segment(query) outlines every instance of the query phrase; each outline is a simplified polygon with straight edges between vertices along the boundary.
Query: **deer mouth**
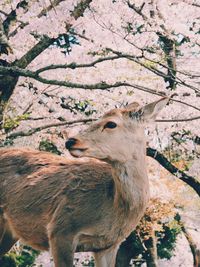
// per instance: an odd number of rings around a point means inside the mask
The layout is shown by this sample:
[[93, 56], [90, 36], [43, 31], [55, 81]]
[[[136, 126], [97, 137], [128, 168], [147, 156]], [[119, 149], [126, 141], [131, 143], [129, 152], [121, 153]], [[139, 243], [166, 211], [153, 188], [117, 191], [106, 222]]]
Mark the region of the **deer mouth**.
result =
[[77, 147], [73, 147], [69, 149], [70, 154], [75, 157], [79, 157], [83, 156], [84, 152], [89, 148], [77, 148], [79, 147], [75, 148]]

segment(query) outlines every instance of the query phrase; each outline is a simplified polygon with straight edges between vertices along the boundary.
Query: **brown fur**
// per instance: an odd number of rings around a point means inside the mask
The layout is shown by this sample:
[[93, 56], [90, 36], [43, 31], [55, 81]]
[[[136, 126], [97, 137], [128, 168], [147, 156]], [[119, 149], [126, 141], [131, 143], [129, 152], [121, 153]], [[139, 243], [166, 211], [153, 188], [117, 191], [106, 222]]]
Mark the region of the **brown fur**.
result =
[[[76, 137], [78, 143], [73, 146], [72, 155], [79, 157], [86, 156], [96, 158], [83, 161], [77, 159], [73, 161], [49, 153], [26, 149], [0, 149], [0, 257], [6, 253], [16, 241], [20, 240], [36, 249], [45, 250], [51, 249], [56, 267], [73, 267], [73, 255], [75, 251], [94, 251], [97, 267], [114, 267], [117, 250], [120, 244], [136, 226], [143, 214], [149, 198], [148, 189], [148, 182], [145, 165], [145, 140], [142, 126], [125, 114], [124, 109], [108, 113], [100, 121], [93, 125]], [[114, 120], [119, 125], [114, 129], [106, 129], [101, 131], [105, 122]], [[130, 107], [126, 112], [130, 112]], [[101, 161], [95, 159], [104, 159]]]

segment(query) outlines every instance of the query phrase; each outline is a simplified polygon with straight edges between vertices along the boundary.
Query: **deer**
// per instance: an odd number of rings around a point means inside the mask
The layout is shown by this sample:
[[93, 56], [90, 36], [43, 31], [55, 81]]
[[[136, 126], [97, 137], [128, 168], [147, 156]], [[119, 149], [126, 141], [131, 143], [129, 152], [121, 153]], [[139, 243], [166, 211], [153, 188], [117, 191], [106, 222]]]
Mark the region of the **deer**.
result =
[[156, 116], [167, 103], [169, 99], [165, 97], [141, 107], [138, 103], [134, 102], [122, 108], [116, 108], [105, 113], [102, 117], [82, 131], [66, 140], [65, 147], [74, 158], [69, 158], [27, 148], [0, 148], [0, 259], [4, 256], [18, 240], [38, 250], [51, 250], [55, 267], [73, 267], [74, 253], [90, 251], [94, 253], [96, 267], [115, 267], [117, 251], [120, 245], [136, 227], [144, 213], [149, 201], [149, 186], [146, 163], [146, 141], [144, 129], [146, 123], [155, 120]]

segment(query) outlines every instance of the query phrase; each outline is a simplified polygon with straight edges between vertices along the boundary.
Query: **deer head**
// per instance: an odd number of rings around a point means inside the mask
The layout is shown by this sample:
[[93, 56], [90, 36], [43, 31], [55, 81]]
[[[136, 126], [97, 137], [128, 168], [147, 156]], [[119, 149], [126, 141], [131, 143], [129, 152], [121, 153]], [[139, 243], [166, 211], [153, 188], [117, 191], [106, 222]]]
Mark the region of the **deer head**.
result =
[[138, 103], [135, 102], [130, 104], [124, 108], [109, 110], [103, 117], [76, 136], [69, 139], [66, 143], [66, 147], [74, 157], [91, 157], [110, 162], [117, 161], [123, 162], [129, 160], [130, 158], [137, 157], [137, 154], [141, 149], [145, 150], [144, 125], [147, 123], [155, 119], [160, 110], [167, 104], [168, 100], [166, 97], [140, 108]]

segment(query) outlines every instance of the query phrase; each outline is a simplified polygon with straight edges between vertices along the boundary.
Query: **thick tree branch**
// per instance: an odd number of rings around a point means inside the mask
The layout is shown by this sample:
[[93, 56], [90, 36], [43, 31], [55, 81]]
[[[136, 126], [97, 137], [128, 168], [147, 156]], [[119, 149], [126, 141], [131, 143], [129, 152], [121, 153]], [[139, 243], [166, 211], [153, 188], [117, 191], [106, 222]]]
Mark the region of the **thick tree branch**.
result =
[[193, 177], [188, 175], [184, 172], [175, 167], [174, 165], [169, 162], [167, 158], [155, 149], [147, 147], [147, 156], [149, 156], [153, 158], [157, 161], [167, 170], [172, 174], [176, 176], [176, 177], [184, 182], [194, 189], [194, 190], [200, 197], [200, 183], [197, 179]]
[[88, 7], [89, 9], [90, 3], [91, 5], [92, 0], [81, 0], [75, 7], [73, 11], [71, 12], [71, 16], [74, 17], [75, 21], [76, 20], [80, 17], [84, 15], [83, 14]]
[[[20, 73], [18, 74], [25, 77], [29, 77], [35, 79], [44, 83], [50, 84], [71, 87], [69, 86], [65, 85], [69, 83], [52, 80], [45, 79], [38, 75], [38, 74], [47, 70], [55, 69], [60, 68], [69, 68], [73, 69], [80, 68], [96, 66], [94, 65], [105, 61], [113, 60], [121, 58], [125, 58], [129, 60], [133, 61], [147, 69], [153, 72], [153, 73], [166, 79], [170, 77], [169, 76], [157, 69], [153, 67], [150, 67], [140, 61], [141, 56], [136, 56], [112, 50], [112, 49], [107, 48], [107, 50], [112, 52], [117, 56], [104, 57], [106, 58], [100, 58], [90, 63], [82, 64], [78, 64], [74, 63], [66, 64], [50, 65], [43, 68], [39, 69], [34, 73], [27, 70], [14, 69], [10, 69], [12, 73], [13, 72]], [[35, 57], [38, 55], [39, 51], [43, 50], [43, 46], [48, 47], [50, 41], [51, 44], [52, 40], [48, 37], [44, 37], [47, 38], [45, 42], [38, 43], [38, 47], [34, 47], [32, 52], [30, 51], [25, 55], [24, 59], [22, 58], [19, 63], [15, 65], [22, 68], [25, 68], [20, 66], [18, 64], [27, 65], [26, 62], [27, 59], [30, 63], [32, 59], [35, 53], [36, 53]], [[174, 79], [175, 83], [181, 84], [189, 88], [198, 92], [200, 92], [200, 89], [193, 86], [183, 81]], [[84, 88], [87, 89], [107, 89], [105, 88]], [[0, 72], [3, 71], [1, 67]], [[30, 55], [30, 61], [29, 59], [29, 54]]]
[[43, 36], [43, 38], [34, 46], [23, 56], [18, 60], [15, 61], [12, 65], [22, 68], [25, 68], [39, 55], [52, 44], [55, 40], [54, 38], [50, 38], [47, 36]]
[[[13, 65], [23, 68], [25, 68], [39, 55], [45, 50], [56, 40], [55, 38], [51, 38], [47, 36], [44, 36], [41, 41], [40, 41], [34, 46], [21, 58], [13, 63]], [[69, 22], [66, 26], [66, 31], [68, 31], [77, 19], [83, 15], [85, 11], [89, 6], [92, 1], [93, 0], [80, 0], [79, 2], [74, 8], [70, 15], [71, 19], [70, 24]]]
[[[44, 78], [38, 75], [38, 73], [48, 70], [52, 69], [61, 68], [69, 68], [73, 69], [78, 68], [95, 66], [95, 64], [108, 60], [112, 60], [120, 58], [117, 56], [112, 56], [114, 57], [102, 58], [97, 60], [93, 62], [85, 64], [80, 64], [72, 63], [65, 65], [51, 65], [40, 69], [35, 71], [31, 71], [26, 69], [22, 69], [17, 67], [8, 67], [0, 66], [0, 75], [3, 75], [12, 77], [16, 78], [20, 76], [25, 77], [31, 78], [43, 83], [53, 85], [57, 85], [75, 89], [79, 89], [94, 90], [92, 89], [108, 90], [112, 88], [117, 88], [122, 86], [131, 87], [135, 89], [150, 93], [155, 95], [162, 96], [166, 96], [165, 92], [160, 91], [160, 92], [157, 91], [150, 88], [135, 84], [131, 84], [125, 81], [123, 82], [117, 82], [113, 84], [109, 84], [105, 82], [101, 82], [94, 84], [85, 84], [73, 83], [66, 81], [51, 80], [49, 79]], [[195, 116], [197, 117], [185, 118], [179, 119], [165, 120], [165, 122], [177, 122], [190, 121], [199, 119], [199, 116]], [[172, 102], [177, 102], [183, 104], [199, 111], [200, 111], [200, 109], [199, 108], [195, 106], [182, 101], [171, 98]]]
[[95, 89], [106, 90], [123, 86], [127, 86], [143, 91], [153, 94], [161, 96], [163, 96], [166, 94], [163, 92], [158, 92], [152, 89], [143, 86], [127, 83], [129, 82], [117, 82], [113, 84], [109, 84], [105, 82], [101, 82], [94, 84], [81, 84], [64, 81], [52, 80], [44, 78], [38, 75], [37, 71], [33, 72], [35, 71], [26, 70], [16, 67], [6, 67], [0, 66], [0, 75], [8, 75], [14, 77], [19, 77], [19, 76], [31, 78], [43, 83], [53, 85], [57, 85], [71, 88], [76, 89], [85, 89], [90, 90]]

